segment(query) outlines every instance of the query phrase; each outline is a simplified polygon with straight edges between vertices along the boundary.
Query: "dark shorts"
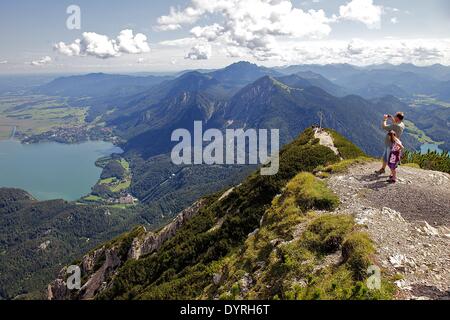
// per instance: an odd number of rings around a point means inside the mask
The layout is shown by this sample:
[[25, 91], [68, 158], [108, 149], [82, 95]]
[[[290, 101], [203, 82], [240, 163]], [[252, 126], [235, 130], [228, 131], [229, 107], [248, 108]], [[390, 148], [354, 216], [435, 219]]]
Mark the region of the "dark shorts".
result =
[[392, 170], [393, 170], [397, 169], [400, 163], [401, 162], [392, 162], [388, 164], [388, 167]]
[[392, 151], [389, 158], [388, 165], [391, 170], [394, 170], [399, 166], [401, 158], [401, 152], [399, 151]]

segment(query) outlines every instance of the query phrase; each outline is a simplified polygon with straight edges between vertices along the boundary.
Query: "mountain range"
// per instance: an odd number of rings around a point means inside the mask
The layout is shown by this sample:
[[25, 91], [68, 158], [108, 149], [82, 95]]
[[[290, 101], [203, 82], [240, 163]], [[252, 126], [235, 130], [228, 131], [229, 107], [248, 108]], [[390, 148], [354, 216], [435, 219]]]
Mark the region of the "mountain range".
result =
[[[147, 158], [168, 152], [173, 146], [170, 142], [170, 136], [174, 129], [181, 128], [192, 130], [194, 120], [203, 121], [206, 128], [218, 128], [223, 130], [228, 127], [235, 127], [281, 129], [283, 143], [287, 143], [307, 127], [319, 122], [319, 113], [323, 113], [324, 125], [339, 131], [357, 143], [369, 154], [376, 155], [382, 150], [381, 141], [380, 119], [385, 112], [396, 112], [390, 107], [383, 109], [384, 99], [392, 105], [392, 96], [384, 97], [373, 101], [354, 95], [346, 95], [346, 89], [335, 84], [320, 75], [309, 72], [302, 72], [294, 75], [273, 77], [268, 75], [258, 78], [266, 69], [255, 71], [255, 67], [245, 67], [241, 83], [246, 79], [248, 83], [243, 87], [230, 80], [238, 67], [242, 67], [243, 63], [209, 74], [194, 72], [189, 72], [176, 79], [164, 82], [130, 99], [128, 103], [118, 108], [106, 117], [107, 124], [116, 128], [119, 135], [125, 137], [128, 142], [123, 146], [126, 151], [132, 150], [141, 152]], [[399, 110], [412, 110], [398, 99], [395, 103]], [[408, 146], [415, 148], [419, 144], [408, 138]], [[220, 81], [215, 78], [216, 73], [224, 80]]]
[[[202, 121], [205, 129], [212, 128], [223, 130], [231, 128], [280, 129], [282, 146], [291, 145], [285, 152], [285, 157], [295, 150], [297, 165], [290, 163], [274, 188], [271, 180], [259, 180], [254, 187], [252, 175], [246, 183], [253, 187], [243, 190], [245, 201], [264, 202], [266, 206], [294, 174], [300, 170], [312, 171], [317, 165], [338, 161], [330, 153], [322, 159], [320, 154], [309, 163], [310, 152], [319, 151], [310, 135], [295, 141], [304, 130], [318, 123], [321, 115], [324, 125], [342, 135], [340, 149], [343, 158], [362, 155], [358, 148], [348, 144], [347, 138], [371, 156], [380, 156], [385, 133], [380, 128], [383, 114], [404, 111], [411, 123], [403, 139], [408, 148], [417, 149], [422, 142], [417, 137], [424, 134], [439, 142], [446, 148], [450, 147], [449, 135], [450, 109], [445, 104], [450, 71], [442, 65], [425, 68], [387, 65], [362, 68], [348, 65], [310, 66], [292, 66], [285, 68], [265, 68], [246, 62], [240, 62], [219, 70], [212, 71], [202, 70], [186, 72], [176, 76], [131, 76], [96, 74], [59, 78], [44, 85], [33, 88], [29, 93], [68, 97], [70, 105], [90, 106], [87, 120], [102, 123], [119, 136], [133, 175], [130, 191], [143, 204], [134, 212], [110, 212], [111, 216], [95, 206], [86, 208], [94, 222], [107, 218], [112, 234], [103, 230], [96, 240], [79, 246], [85, 252], [101, 242], [129, 229], [132, 225], [144, 224], [153, 229], [174, 216], [203, 196], [224, 190], [241, 182], [254, 170], [255, 166], [176, 166], [171, 163], [169, 153], [174, 144], [170, 138], [174, 129], [184, 128], [192, 132], [194, 121]], [[36, 225], [33, 220], [23, 218], [25, 234], [34, 234], [33, 243], [20, 238], [14, 243], [5, 244], [3, 248], [14, 247], [18, 255], [25, 255], [27, 260], [38, 259], [38, 280], [11, 287], [3, 284], [15, 281], [10, 278], [0, 279], [4, 297], [11, 297], [21, 293], [29, 293], [43, 283], [56, 268], [54, 262], [60, 259], [69, 264], [68, 259], [81, 254], [80, 250], [67, 249], [79, 244], [70, 228], [81, 228], [81, 237], [93, 238], [92, 230], [81, 227], [88, 222], [75, 215], [75, 223], [68, 228], [61, 220], [72, 206], [64, 202], [40, 202], [27, 198], [12, 201], [6, 210], [13, 212], [4, 233], [11, 234], [19, 227], [11, 223], [15, 216], [26, 217], [41, 208], [51, 207], [46, 225]], [[47, 242], [45, 230], [56, 230], [62, 251], [72, 250], [74, 255], [63, 259], [59, 253], [43, 259], [42, 251], [30, 255], [28, 250]], [[236, 228], [236, 217], [228, 216], [225, 231], [232, 234], [226, 242], [235, 237], [240, 241], [252, 232], [265, 207], [261, 206], [243, 223], [244, 229]], [[211, 257], [228, 252], [235, 244], [224, 243], [219, 236], [217, 245], [208, 250], [202, 247], [202, 261], [209, 262]], [[118, 283], [122, 291], [112, 292], [111, 297], [124, 296], [135, 283]], [[183, 256], [175, 265], [176, 273], [182, 270], [193, 256]], [[33, 264], [13, 265], [18, 275], [27, 273]], [[220, 214], [212, 219], [205, 210], [207, 222], [204, 227], [209, 228], [220, 221]], [[268, 194], [251, 195], [252, 188], [261, 186]], [[155, 281], [163, 276], [159, 271], [150, 277]], [[1, 190], [9, 198], [11, 190]], [[133, 214], [125, 220], [122, 214]], [[167, 273], [172, 282], [177, 280]], [[246, 210], [254, 208], [250, 203]]]
[[[369, 109], [378, 111], [378, 115], [396, 111], [382, 105], [383, 101], [386, 97], [395, 97], [400, 100], [395, 103], [399, 110], [405, 111], [409, 119], [424, 119], [426, 123], [450, 118], [449, 109], [443, 106], [450, 98], [450, 68], [440, 65], [422, 67], [406, 64], [396, 66], [388, 64], [364, 67], [358, 67], [346, 64], [326, 65], [301, 65], [282, 68], [265, 68], [246, 62], [239, 62], [222, 69], [211, 71], [203, 70], [186, 72], [177, 77], [163, 76], [148, 76], [144, 77], [96, 74], [81, 76], [58, 78], [46, 85], [34, 89], [34, 91], [52, 95], [65, 95], [73, 98], [75, 104], [90, 105], [88, 120], [92, 120], [100, 116], [111, 126], [117, 128], [118, 133], [127, 140], [134, 139], [129, 143], [130, 148], [139, 147], [148, 134], [158, 133], [162, 130], [170, 131], [174, 127], [186, 126], [185, 119], [188, 123], [191, 118], [211, 122], [211, 126], [222, 128], [224, 124], [235, 119], [220, 119], [217, 115], [226, 110], [231, 102], [237, 106], [236, 98], [246, 86], [259, 85], [257, 81], [262, 78], [268, 76], [291, 88], [298, 89], [321, 88], [325, 93], [316, 91], [318, 99], [326, 93], [337, 98], [343, 98], [349, 95], [358, 95], [367, 101], [357, 102], [366, 105], [378, 101], [380, 107]], [[448, 132], [448, 124], [438, 130], [419, 123], [419, 128], [436, 141], [443, 142], [446, 147], [449, 143], [448, 138], [443, 137], [443, 132]], [[420, 108], [414, 107], [418, 99], [425, 96], [431, 100], [428, 104], [421, 104]], [[370, 154], [377, 154], [377, 147], [360, 146]], [[148, 156], [160, 153], [159, 146], [154, 150], [147, 150]], [[430, 110], [437, 111], [439, 118], [432, 115], [423, 116]], [[367, 127], [373, 126], [374, 120], [369, 114]], [[177, 119], [171, 119], [174, 115], [166, 113], [175, 111]], [[418, 142], [414, 145], [409, 141], [409, 147], [418, 147]], [[291, 138], [301, 131], [290, 133]], [[311, 124], [311, 118], [304, 122]], [[145, 141], [144, 150], [149, 146]], [[80, 96], [87, 98], [79, 101]], [[339, 128], [330, 123], [330, 127]], [[346, 135], [353, 140], [354, 136]]]
[[48, 83], [33, 89], [34, 93], [50, 95], [74, 97], [95, 97], [111, 95], [131, 95], [142, 91], [165, 80], [171, 79], [171, 77], [145, 76], [133, 76], [112, 74], [96, 73], [91, 74], [63, 77], [57, 78]]

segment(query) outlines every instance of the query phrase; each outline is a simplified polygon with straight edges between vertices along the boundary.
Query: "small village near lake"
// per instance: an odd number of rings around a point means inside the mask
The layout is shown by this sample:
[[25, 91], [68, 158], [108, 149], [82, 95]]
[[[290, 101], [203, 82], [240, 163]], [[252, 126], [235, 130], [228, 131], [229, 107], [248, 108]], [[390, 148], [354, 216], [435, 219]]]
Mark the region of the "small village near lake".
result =
[[97, 166], [103, 169], [100, 179], [92, 189], [91, 194], [82, 198], [79, 202], [86, 203], [95, 203], [103, 205], [109, 205], [121, 207], [131, 206], [136, 204], [140, 201], [131, 195], [130, 191], [132, 175], [128, 161], [116, 154], [99, 159], [96, 163]]

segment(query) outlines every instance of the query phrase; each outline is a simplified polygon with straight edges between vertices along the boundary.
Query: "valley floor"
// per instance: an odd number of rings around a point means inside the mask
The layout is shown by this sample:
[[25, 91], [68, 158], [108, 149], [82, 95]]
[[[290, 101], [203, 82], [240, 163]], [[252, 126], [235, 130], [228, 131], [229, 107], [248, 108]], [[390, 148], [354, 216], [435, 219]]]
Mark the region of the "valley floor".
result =
[[331, 176], [328, 182], [329, 187], [340, 196], [341, 204], [337, 212], [354, 215], [358, 223], [367, 226], [367, 230], [376, 245], [377, 250], [376, 257], [379, 263], [389, 275], [398, 279], [396, 283], [400, 290], [397, 299], [450, 299], [450, 187], [450, 175], [444, 173], [424, 170], [403, 166], [399, 170], [399, 182], [393, 186], [386, 182], [387, 176], [378, 176], [373, 173], [379, 168], [379, 163], [373, 162], [367, 164], [351, 166], [348, 173]]

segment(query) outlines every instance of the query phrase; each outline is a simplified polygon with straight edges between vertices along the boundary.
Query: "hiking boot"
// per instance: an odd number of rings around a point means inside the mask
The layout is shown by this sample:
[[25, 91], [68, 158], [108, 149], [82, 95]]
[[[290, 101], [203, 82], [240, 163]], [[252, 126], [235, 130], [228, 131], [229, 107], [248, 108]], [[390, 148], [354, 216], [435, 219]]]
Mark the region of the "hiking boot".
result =
[[386, 171], [385, 169], [381, 169], [377, 171], [375, 171], [375, 174], [380, 175], [384, 174]]
[[395, 178], [391, 177], [387, 180], [388, 183], [395, 184], [397, 182]]

